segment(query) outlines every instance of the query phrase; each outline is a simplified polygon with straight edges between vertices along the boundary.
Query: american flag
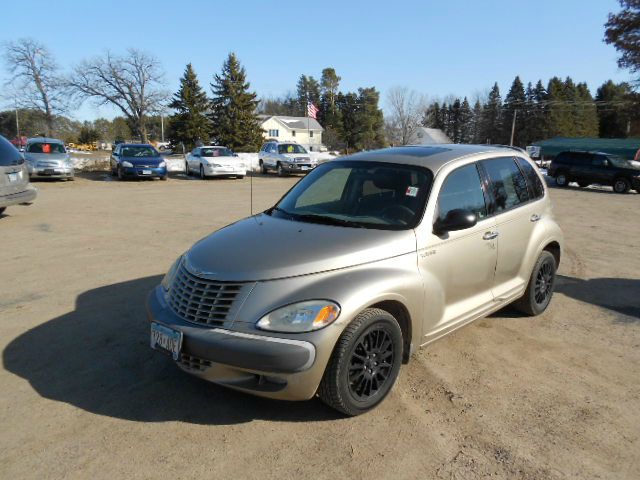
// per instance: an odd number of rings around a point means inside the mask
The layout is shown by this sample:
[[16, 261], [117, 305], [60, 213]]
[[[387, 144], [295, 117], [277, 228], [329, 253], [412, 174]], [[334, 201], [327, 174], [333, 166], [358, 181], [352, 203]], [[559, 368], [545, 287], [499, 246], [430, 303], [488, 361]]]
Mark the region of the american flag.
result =
[[315, 119], [317, 118], [317, 114], [319, 110], [311, 101], [308, 101], [307, 108], [307, 116]]

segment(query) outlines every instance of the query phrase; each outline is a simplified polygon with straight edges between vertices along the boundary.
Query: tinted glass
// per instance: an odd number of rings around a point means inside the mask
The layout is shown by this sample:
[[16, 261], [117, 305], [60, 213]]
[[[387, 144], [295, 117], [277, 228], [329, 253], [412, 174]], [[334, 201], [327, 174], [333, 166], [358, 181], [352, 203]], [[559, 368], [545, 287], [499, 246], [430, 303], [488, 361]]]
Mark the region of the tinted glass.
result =
[[496, 213], [510, 209], [520, 204], [529, 200], [527, 184], [523, 175], [512, 158], [500, 158], [481, 161], [491, 181], [490, 189], [495, 203]]
[[432, 175], [430, 171], [424, 168], [377, 162], [351, 161], [333, 161], [319, 166], [298, 183], [269, 213], [277, 217], [312, 223], [382, 229], [404, 230], [416, 226], [421, 218], [431, 184]]
[[536, 172], [534, 167], [527, 161], [523, 159], [518, 159], [519, 164], [524, 172], [528, 182], [530, 190], [530, 194], [535, 198], [541, 198], [544, 194], [544, 188], [542, 182], [540, 178]]
[[4, 166], [17, 165], [23, 163], [23, 160], [18, 150], [8, 141], [4, 137], [0, 136], [0, 166]]
[[205, 148], [201, 148], [201, 155], [204, 157], [216, 157], [227, 156], [225, 157], [233, 156], [233, 152], [227, 148], [209, 148], [203, 147]]
[[157, 151], [153, 147], [147, 146], [126, 146], [121, 148], [121, 155], [125, 157], [155, 157], [159, 155]]
[[475, 164], [471, 164], [454, 170], [446, 179], [440, 191], [438, 199], [438, 219], [443, 220], [450, 211], [457, 209], [469, 210], [475, 214], [478, 219], [486, 218], [487, 211], [479, 174]]
[[278, 153], [282, 154], [287, 153], [291, 153], [306, 154], [307, 152], [302, 146], [295, 144], [282, 144], [278, 145]]
[[27, 153], [33, 153], [52, 154], [65, 153], [65, 149], [63, 144], [59, 143], [53, 143], [38, 142], [27, 145]]

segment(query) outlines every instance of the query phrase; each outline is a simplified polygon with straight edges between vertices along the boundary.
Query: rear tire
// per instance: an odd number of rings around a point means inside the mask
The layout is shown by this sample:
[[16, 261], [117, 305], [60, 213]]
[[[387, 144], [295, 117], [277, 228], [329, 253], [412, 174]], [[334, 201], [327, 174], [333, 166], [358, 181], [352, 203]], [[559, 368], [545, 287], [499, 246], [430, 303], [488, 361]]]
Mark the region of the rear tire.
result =
[[564, 187], [568, 186], [569, 182], [568, 178], [564, 172], [563, 172], [556, 174], [555, 181], [556, 181], [556, 185], [560, 187]]
[[199, 171], [200, 177], [202, 180], [206, 180], [206, 178], [202, 164], [201, 163]]
[[613, 190], [617, 193], [623, 194], [628, 193], [631, 187], [630, 181], [625, 178], [618, 178], [614, 180], [613, 186]]
[[245, 177], [242, 175], [238, 175], [237, 174], [236, 179], [242, 179]]
[[0, 215], [2, 215], [6, 209], [6, 207], [0, 207]]
[[269, 172], [268, 171], [266, 167], [262, 161], [260, 161], [260, 170], [261, 174], [265, 175]]
[[403, 348], [402, 332], [396, 319], [386, 311], [368, 307], [360, 313], [345, 329], [338, 340], [329, 361], [318, 390], [318, 395], [323, 402], [346, 415], [355, 416], [367, 412], [382, 402], [393, 386], [397, 378], [402, 360]]
[[544, 312], [548, 306], [552, 298], [555, 286], [556, 272], [557, 267], [555, 258], [550, 252], [545, 250], [540, 255], [535, 264], [526, 289], [524, 295], [513, 304], [515, 308], [529, 316], [536, 316]]
[[584, 188], [588, 187], [590, 184], [586, 182], [578, 182], [579, 187]]
[[185, 174], [186, 176], [190, 176], [190, 172], [188, 164], [188, 162], [185, 162]]

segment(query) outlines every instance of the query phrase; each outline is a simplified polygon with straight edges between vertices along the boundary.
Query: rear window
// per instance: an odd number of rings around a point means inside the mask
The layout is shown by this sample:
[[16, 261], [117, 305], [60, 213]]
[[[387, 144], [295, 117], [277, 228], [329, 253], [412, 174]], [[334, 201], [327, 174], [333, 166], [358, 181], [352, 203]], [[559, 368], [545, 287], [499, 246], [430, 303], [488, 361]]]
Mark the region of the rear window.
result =
[[54, 154], [65, 153], [65, 149], [64, 144], [60, 143], [37, 142], [27, 145], [27, 153], [50, 154]]
[[7, 140], [4, 137], [0, 136], [0, 166], [6, 166], [15, 165], [23, 163], [22, 157], [17, 149]]
[[536, 172], [533, 166], [527, 161], [518, 157], [518, 162], [521, 168], [524, 173], [528, 183], [529, 187], [529, 193], [533, 199], [537, 199], [543, 197], [544, 193], [544, 188], [539, 176]]

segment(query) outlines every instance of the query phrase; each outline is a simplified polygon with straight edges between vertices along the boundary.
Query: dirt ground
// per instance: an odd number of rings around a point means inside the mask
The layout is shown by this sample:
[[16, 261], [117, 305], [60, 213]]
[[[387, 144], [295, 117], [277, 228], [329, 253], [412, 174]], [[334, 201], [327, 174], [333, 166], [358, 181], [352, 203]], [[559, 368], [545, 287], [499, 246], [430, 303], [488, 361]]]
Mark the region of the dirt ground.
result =
[[[166, 182], [116, 182], [98, 173], [67, 183], [39, 182], [40, 195], [31, 207], [10, 207], [0, 219], [0, 347], [3, 367], [0, 371], [0, 478], [188, 478], [467, 479], [491, 477], [509, 479], [640, 479], [640, 194], [617, 195], [597, 190], [551, 189], [556, 215], [565, 232], [567, 248], [563, 255], [556, 295], [547, 313], [537, 318], [524, 318], [508, 309], [466, 327], [418, 352], [403, 369], [394, 390], [379, 408], [358, 418], [343, 418], [317, 400], [297, 404], [271, 401], [232, 392], [181, 373], [166, 357], [150, 351], [143, 299], [176, 257], [205, 234], [249, 214], [250, 179], [198, 181], [175, 176]], [[296, 179], [254, 178], [254, 211], [266, 208], [281, 196]]]

